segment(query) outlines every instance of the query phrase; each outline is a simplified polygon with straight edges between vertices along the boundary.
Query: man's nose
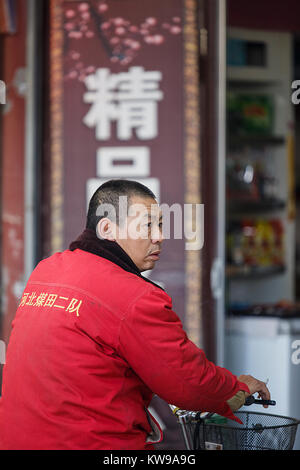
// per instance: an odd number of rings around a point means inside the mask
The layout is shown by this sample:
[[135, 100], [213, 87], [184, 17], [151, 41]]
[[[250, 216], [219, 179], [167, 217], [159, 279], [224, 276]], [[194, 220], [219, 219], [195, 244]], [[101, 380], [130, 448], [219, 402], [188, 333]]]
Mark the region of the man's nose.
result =
[[152, 243], [162, 243], [164, 239], [163, 233], [161, 228], [157, 226], [158, 227], [153, 227], [151, 233], [151, 239]]

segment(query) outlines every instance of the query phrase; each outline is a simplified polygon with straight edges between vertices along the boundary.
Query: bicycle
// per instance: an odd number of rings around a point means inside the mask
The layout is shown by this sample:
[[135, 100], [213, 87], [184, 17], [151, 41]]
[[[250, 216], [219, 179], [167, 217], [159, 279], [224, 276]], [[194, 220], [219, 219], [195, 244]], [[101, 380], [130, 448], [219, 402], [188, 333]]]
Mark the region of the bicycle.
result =
[[[170, 404], [170, 406], [177, 419], [182, 431], [185, 444], [187, 450], [289, 450], [293, 449], [298, 425], [300, 421], [294, 418], [258, 412], [240, 411], [234, 412], [244, 424], [238, 423], [213, 413], [182, 410]], [[255, 399], [252, 395], [246, 398], [245, 406], [249, 406], [253, 404], [268, 405], [273, 406], [277, 403], [273, 400], [265, 400]]]

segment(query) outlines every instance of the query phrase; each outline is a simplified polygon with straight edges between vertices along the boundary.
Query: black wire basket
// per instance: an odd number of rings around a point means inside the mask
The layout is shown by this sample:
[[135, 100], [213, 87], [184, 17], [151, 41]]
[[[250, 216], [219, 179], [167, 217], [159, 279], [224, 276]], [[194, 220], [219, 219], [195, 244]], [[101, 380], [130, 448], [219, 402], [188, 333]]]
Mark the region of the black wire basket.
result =
[[210, 419], [198, 419], [192, 420], [188, 425], [192, 427], [193, 443], [194, 450], [289, 450], [293, 449], [297, 428], [300, 421], [293, 418], [271, 414], [255, 412], [240, 411], [235, 413], [239, 417], [243, 424], [227, 420], [227, 424], [216, 424]]

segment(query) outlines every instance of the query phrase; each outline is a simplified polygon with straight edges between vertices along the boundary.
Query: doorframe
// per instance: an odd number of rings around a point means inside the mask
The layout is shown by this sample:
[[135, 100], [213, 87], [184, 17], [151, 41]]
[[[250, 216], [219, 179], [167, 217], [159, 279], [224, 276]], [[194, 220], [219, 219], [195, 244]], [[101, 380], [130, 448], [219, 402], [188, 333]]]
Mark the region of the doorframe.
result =
[[203, 346], [207, 357], [218, 365], [223, 366], [224, 362], [225, 320], [225, 225], [226, 167], [225, 163], [226, 151], [226, 13], [226, 0], [199, 0], [203, 7], [200, 11], [200, 57], [200, 82], [201, 96], [200, 100], [201, 142], [201, 155], [202, 175], [201, 182], [205, 216], [204, 231], [204, 247], [202, 251], [202, 308], [203, 312], [201, 322], [204, 338]]
[[218, 295], [216, 301], [216, 360], [219, 365], [224, 365], [225, 319], [225, 261], [226, 257], [225, 248], [226, 218], [226, 28], [227, 24], [226, 19], [226, 0], [218, 0], [217, 5], [217, 37], [218, 81], [218, 108], [217, 133], [218, 137], [217, 156], [217, 164], [218, 168], [217, 175], [217, 255], [220, 260], [220, 286]]

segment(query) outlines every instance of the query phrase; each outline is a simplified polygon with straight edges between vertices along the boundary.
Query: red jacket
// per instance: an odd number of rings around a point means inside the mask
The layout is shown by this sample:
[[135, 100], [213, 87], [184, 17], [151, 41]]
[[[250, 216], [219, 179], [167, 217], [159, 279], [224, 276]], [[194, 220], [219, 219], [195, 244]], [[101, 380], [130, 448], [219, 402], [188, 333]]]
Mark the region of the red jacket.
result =
[[227, 370], [216, 366], [207, 360], [203, 351], [195, 346], [187, 337], [177, 316], [172, 310], [171, 299], [163, 290], [124, 270], [112, 262], [90, 253], [78, 249], [55, 254], [40, 262], [29, 279], [14, 320], [4, 368], [2, 396], [0, 403], [0, 449], [152, 449], [146, 441], [151, 431], [146, 409], [155, 393], [166, 401], [184, 409], [212, 411], [234, 419], [226, 401], [239, 390], [248, 390], [247, 386], [241, 383]]

